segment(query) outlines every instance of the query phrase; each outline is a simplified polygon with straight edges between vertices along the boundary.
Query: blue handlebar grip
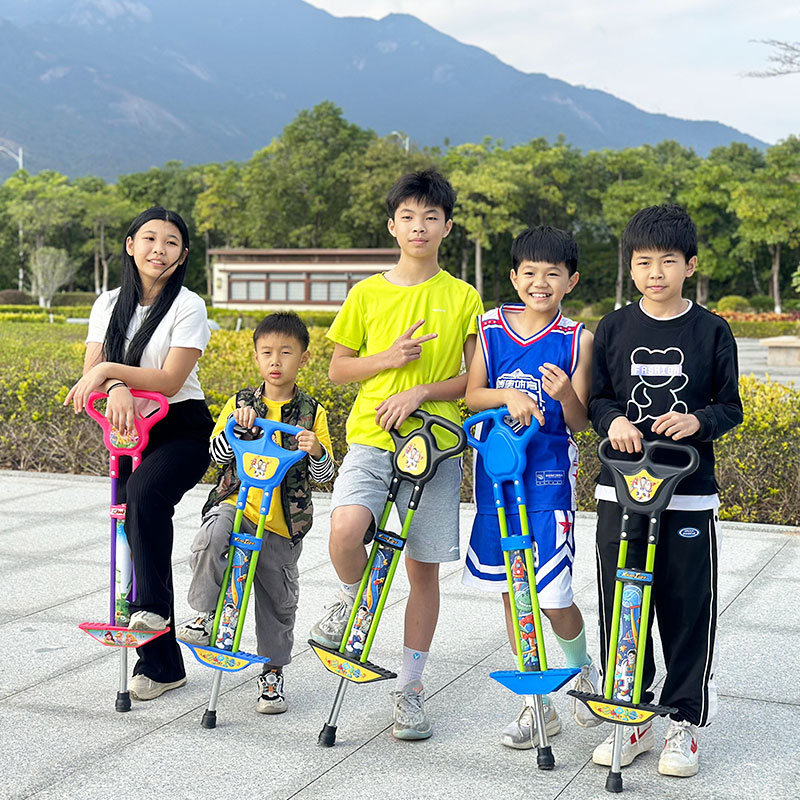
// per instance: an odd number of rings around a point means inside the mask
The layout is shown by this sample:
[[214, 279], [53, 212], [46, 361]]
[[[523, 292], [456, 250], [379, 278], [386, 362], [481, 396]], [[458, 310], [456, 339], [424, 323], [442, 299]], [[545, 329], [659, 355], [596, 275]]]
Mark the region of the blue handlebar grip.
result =
[[263, 489], [265, 495], [281, 483], [290, 467], [307, 455], [304, 450], [288, 450], [276, 444], [272, 437], [274, 433], [279, 431], [295, 436], [305, 429], [283, 423], [257, 417], [253, 424], [265, 433], [260, 439], [246, 441], [238, 438], [234, 432], [235, 421], [232, 415], [225, 425], [226, 438], [234, 452], [237, 463], [237, 473], [243, 487]]
[[[532, 436], [539, 431], [540, 423], [533, 417], [531, 423], [521, 434], [517, 434], [502, 421], [509, 413], [508, 408], [504, 406], [496, 409], [488, 409], [470, 417], [463, 424], [469, 444], [482, 456], [484, 469], [489, 477], [495, 482], [509, 480], [521, 479], [526, 466], [526, 447]], [[475, 424], [492, 420], [492, 426], [483, 442], [477, 439], [469, 432]]]

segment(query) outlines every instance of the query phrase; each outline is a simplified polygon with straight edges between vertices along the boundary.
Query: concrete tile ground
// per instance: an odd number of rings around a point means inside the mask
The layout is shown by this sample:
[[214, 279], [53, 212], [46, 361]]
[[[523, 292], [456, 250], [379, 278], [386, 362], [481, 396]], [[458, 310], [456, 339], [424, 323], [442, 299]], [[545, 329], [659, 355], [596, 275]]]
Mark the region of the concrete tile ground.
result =
[[[0, 798], [192, 798], [328, 799], [482, 798], [601, 799], [606, 770], [591, 764], [591, 748], [605, 736], [605, 729], [580, 730], [569, 718], [568, 698], [561, 692], [554, 700], [564, 720], [564, 731], [552, 740], [557, 768], [548, 774], [536, 770], [534, 753], [508, 750], [498, 744], [498, 732], [517, 713], [517, 700], [487, 676], [492, 669], [513, 667], [505, 638], [499, 599], [462, 586], [459, 562], [441, 567], [442, 612], [425, 679], [435, 734], [428, 742], [404, 743], [391, 738], [387, 683], [349, 688], [341, 715], [336, 748], [320, 749], [315, 737], [330, 710], [336, 683], [305, 644], [306, 633], [335, 588], [335, 577], [327, 556], [326, 496], [316, 498], [317, 519], [301, 558], [301, 595], [293, 664], [287, 670], [288, 714], [268, 718], [254, 713], [256, 668], [224, 677], [217, 730], [205, 731], [199, 725], [212, 674], [187, 655], [188, 686], [120, 715], [113, 710], [119, 653], [103, 648], [77, 629], [77, 623], [106, 616], [109, 481], [97, 478], [0, 472], [0, 631], [6, 646], [0, 678]], [[626, 795], [632, 798], [738, 800], [800, 797], [800, 536], [784, 529], [730, 524], [725, 529], [720, 578], [719, 670], [720, 712], [715, 724], [701, 734], [701, 773], [688, 781], [658, 776], [656, 753], [643, 756], [624, 772]], [[179, 619], [191, 616], [185, 598], [190, 577], [188, 552], [206, 490], [197, 489], [188, 494], [177, 510], [174, 565]], [[585, 614], [592, 652], [597, 652], [592, 514], [580, 514], [577, 528], [576, 599]], [[378, 664], [396, 668], [400, 660], [403, 610], [409, 584], [401, 566], [372, 654]], [[468, 537], [473, 509], [462, 506], [462, 544]], [[560, 651], [547, 633], [548, 654], [553, 666], [562, 666]]]

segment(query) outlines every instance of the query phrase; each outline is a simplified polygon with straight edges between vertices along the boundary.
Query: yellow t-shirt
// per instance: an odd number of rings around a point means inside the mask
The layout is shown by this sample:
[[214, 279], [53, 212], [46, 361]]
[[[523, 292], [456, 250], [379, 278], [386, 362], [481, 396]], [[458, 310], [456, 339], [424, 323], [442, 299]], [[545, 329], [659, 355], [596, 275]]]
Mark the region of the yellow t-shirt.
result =
[[[362, 382], [346, 424], [347, 442], [376, 446], [394, 452], [392, 437], [375, 423], [376, 407], [388, 397], [418, 385], [443, 381], [458, 376], [461, 369], [464, 344], [468, 336], [477, 333], [477, 316], [483, 312], [482, 302], [475, 288], [441, 269], [437, 274], [422, 283], [412, 286], [399, 286], [389, 282], [383, 274], [372, 275], [353, 286], [327, 334], [329, 339], [357, 352], [360, 357], [373, 355], [389, 348], [399, 336], [422, 318], [426, 322], [413, 334], [415, 338], [428, 333], [437, 333], [438, 337], [423, 344], [421, 357], [401, 368], [385, 370]], [[460, 424], [462, 419], [456, 401], [430, 401], [423, 404], [422, 409]], [[412, 425], [402, 425], [403, 436], [411, 430]]]
[[[280, 487], [275, 487], [268, 513], [265, 519], [265, 529], [286, 538], [291, 538], [280, 500]], [[312, 429], [327, 452], [331, 458], [333, 451], [327, 421], [327, 414], [322, 405], [318, 404], [314, 423]], [[257, 525], [260, 517], [261, 491], [252, 487], [248, 493], [244, 514], [247, 519]], [[223, 431], [229, 417], [236, 408], [236, 394], [226, 401], [210, 437], [213, 438]], [[281, 407], [290, 401], [275, 402], [262, 395], [262, 399], [268, 410], [267, 420], [281, 421]], [[238, 492], [222, 501], [236, 506]], [[281, 433], [277, 432], [276, 436], [279, 446], [281, 443]]]

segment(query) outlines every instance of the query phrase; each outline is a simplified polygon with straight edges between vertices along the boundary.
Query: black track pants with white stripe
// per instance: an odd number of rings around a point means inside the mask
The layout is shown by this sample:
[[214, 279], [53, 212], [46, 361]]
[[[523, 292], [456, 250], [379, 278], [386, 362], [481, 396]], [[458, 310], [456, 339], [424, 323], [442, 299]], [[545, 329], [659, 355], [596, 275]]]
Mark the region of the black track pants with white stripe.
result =
[[[719, 535], [715, 509], [666, 511], [662, 513], [655, 561], [652, 600], [658, 627], [667, 673], [660, 695], [659, 704], [678, 708], [673, 718], [701, 726], [707, 725], [717, 711], [717, 696], [714, 678], [716, 660], [715, 641], [717, 624]], [[600, 610], [601, 668], [605, 670], [607, 663], [607, 645], [612, 625], [614, 590], [619, 547], [621, 507], [614, 503], [599, 500], [596, 545]], [[644, 569], [648, 517], [632, 515], [628, 524], [629, 540], [627, 566]], [[648, 640], [643, 676], [642, 702], [652, 702], [655, 671], [652, 641]]]

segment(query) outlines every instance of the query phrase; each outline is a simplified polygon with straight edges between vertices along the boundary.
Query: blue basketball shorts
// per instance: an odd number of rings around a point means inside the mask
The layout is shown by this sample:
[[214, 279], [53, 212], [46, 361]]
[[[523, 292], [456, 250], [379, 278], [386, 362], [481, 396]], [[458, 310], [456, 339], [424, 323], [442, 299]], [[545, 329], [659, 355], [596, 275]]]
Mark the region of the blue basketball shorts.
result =
[[[540, 607], [553, 609], [570, 607], [573, 603], [572, 570], [575, 552], [574, 523], [574, 512], [570, 510], [528, 511], [529, 528], [534, 544], [534, 563], [538, 596]], [[491, 592], [508, 592], [508, 587], [498, 519], [496, 513], [487, 514], [477, 513], [473, 525], [462, 580], [463, 584]], [[507, 514], [508, 535], [520, 535], [519, 515]]]

